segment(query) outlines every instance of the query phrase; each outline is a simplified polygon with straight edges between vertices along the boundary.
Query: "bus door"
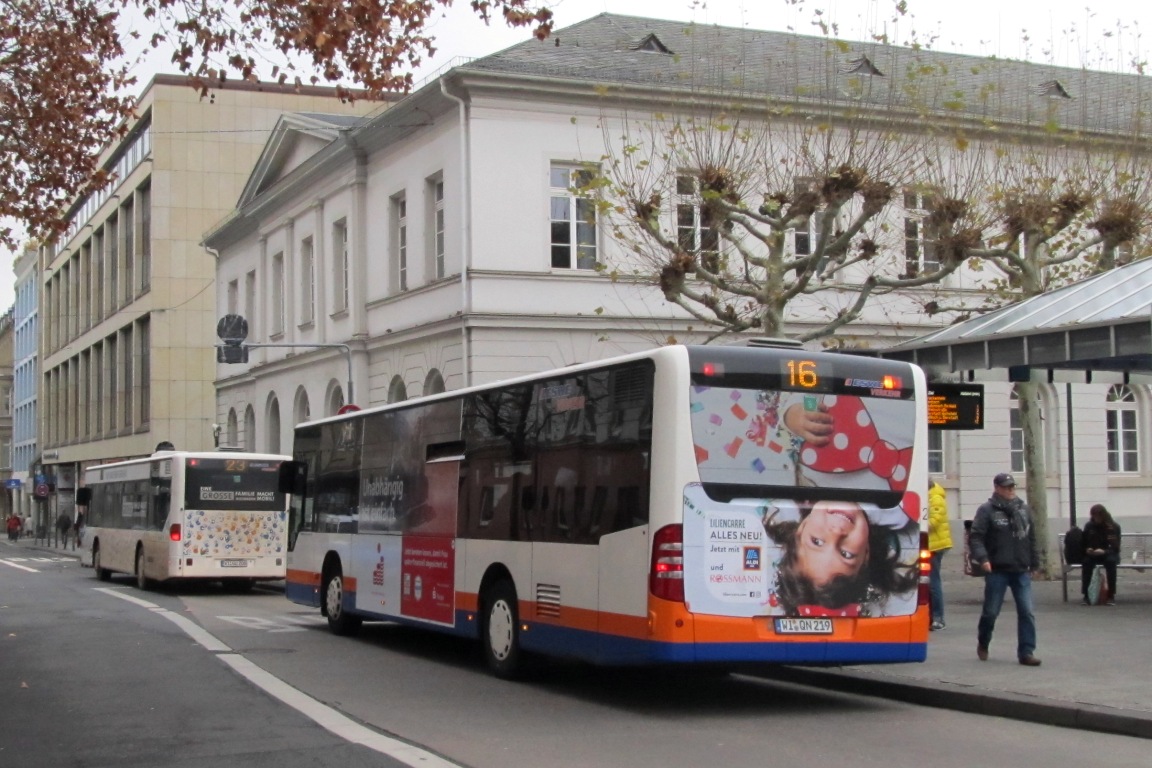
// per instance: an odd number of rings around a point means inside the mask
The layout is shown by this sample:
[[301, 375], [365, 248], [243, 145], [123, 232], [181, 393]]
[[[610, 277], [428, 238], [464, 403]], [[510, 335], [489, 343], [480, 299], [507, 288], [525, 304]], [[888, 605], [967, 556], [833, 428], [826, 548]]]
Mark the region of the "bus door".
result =
[[423, 482], [414, 506], [409, 508], [404, 520], [401, 553], [401, 588], [400, 605], [402, 616], [449, 625], [455, 624], [455, 612], [456, 534], [459, 500], [461, 455], [457, 444], [448, 455], [438, 456], [432, 452], [424, 467]]

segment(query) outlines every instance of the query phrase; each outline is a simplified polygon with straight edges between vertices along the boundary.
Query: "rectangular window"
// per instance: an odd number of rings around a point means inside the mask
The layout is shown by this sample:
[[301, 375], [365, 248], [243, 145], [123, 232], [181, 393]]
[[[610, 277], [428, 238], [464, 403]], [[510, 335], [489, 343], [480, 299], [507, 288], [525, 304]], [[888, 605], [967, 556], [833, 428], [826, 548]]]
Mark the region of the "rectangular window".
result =
[[929, 223], [932, 203], [931, 194], [909, 190], [905, 190], [903, 197], [905, 210], [904, 227], [904, 277], [913, 278], [923, 273], [937, 270], [940, 266], [936, 244], [936, 236], [931, 230]]
[[256, 292], [257, 279], [255, 270], [247, 272], [245, 280], [245, 295], [244, 316], [248, 320], [249, 328], [249, 338], [254, 339], [259, 338], [257, 331]]
[[120, 244], [122, 233], [119, 225], [120, 219], [118, 214], [114, 213], [109, 219], [106, 226], [108, 246], [106, 271], [108, 276], [107, 303], [109, 314], [117, 309], [119, 305], [119, 295], [118, 291]]
[[108, 381], [107, 396], [110, 431], [114, 433], [119, 427], [118, 415], [119, 411], [119, 400], [120, 394], [118, 389], [120, 378], [118, 374], [120, 362], [120, 355], [117, 334], [113, 334], [106, 339], [105, 345], [107, 350], [105, 364], [107, 371]]
[[123, 379], [121, 410], [124, 428], [129, 429], [133, 426], [133, 413], [132, 406], [134, 391], [136, 384], [134, 377], [135, 355], [133, 340], [132, 326], [128, 325], [121, 333], [121, 342], [120, 347], [122, 351], [121, 359]]
[[300, 323], [304, 325], [314, 321], [315, 313], [315, 300], [314, 247], [312, 237], [307, 237], [302, 240], [300, 248], [300, 283], [301, 287], [300, 304]]
[[445, 214], [444, 183], [442, 179], [431, 179], [428, 185], [429, 193], [428, 197], [430, 206], [428, 219], [430, 227], [429, 247], [430, 251], [431, 273], [435, 279], [442, 279], [446, 276], [445, 253]]
[[150, 186], [143, 186], [138, 193], [140, 212], [140, 240], [139, 244], [140, 262], [139, 278], [140, 282], [139, 293], [145, 293], [150, 289], [151, 267], [151, 193]]
[[707, 221], [707, 214], [696, 177], [688, 174], [683, 174], [676, 177], [675, 216], [678, 242], [685, 251], [696, 256], [699, 265], [712, 272], [718, 269], [717, 260], [720, 248], [720, 238], [719, 231]]
[[140, 383], [139, 412], [139, 424], [148, 425], [150, 418], [150, 384], [151, 376], [150, 343], [150, 322], [148, 317], [144, 317], [137, 325], [137, 332], [139, 351], [139, 362], [138, 379]]
[[595, 270], [598, 256], [597, 243], [597, 217], [595, 201], [580, 191], [593, 181], [595, 173], [591, 168], [570, 165], [552, 164], [550, 171], [550, 181], [551, 267], [561, 269]]
[[927, 452], [928, 460], [928, 470], [930, 474], [937, 475], [941, 475], [945, 474], [944, 432], [941, 430], [929, 430], [928, 435], [928, 448]]
[[239, 280], [233, 280], [228, 283], [227, 292], [227, 303], [226, 314], [238, 314], [239, 310]]
[[396, 265], [396, 278], [397, 290], [402, 292], [408, 290], [408, 259], [407, 214], [406, 199], [402, 194], [392, 198], [392, 215], [395, 235], [393, 243], [394, 251], [394, 261]]
[[346, 220], [342, 219], [333, 225], [333, 308], [334, 312], [346, 311], [350, 305], [349, 246], [347, 225]]
[[137, 257], [136, 248], [136, 227], [135, 208], [133, 202], [130, 200], [122, 209], [121, 223], [124, 239], [123, 258], [124, 272], [122, 278], [119, 306], [123, 306], [131, 302], [135, 296], [134, 265]]
[[285, 280], [284, 269], [284, 252], [278, 252], [272, 256], [271, 271], [271, 295], [272, 299], [271, 316], [271, 332], [274, 336], [283, 334], [284, 329], [284, 317], [285, 313], [284, 306], [284, 284]]
[[1025, 458], [1022, 419], [1020, 410], [1014, 395], [1009, 414], [1010, 418], [1009, 428], [1010, 446], [1010, 470], [1015, 473], [1021, 473], [1025, 471]]

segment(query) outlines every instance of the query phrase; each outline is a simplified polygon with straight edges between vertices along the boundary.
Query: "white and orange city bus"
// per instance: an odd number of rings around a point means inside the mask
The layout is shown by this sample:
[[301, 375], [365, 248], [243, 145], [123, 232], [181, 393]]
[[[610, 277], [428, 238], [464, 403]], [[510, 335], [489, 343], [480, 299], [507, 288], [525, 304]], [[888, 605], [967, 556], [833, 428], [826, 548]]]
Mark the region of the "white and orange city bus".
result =
[[740, 346], [673, 346], [305, 423], [296, 427], [293, 462], [286, 464], [280, 488], [291, 493], [286, 597], [321, 609], [334, 633], [351, 634], [367, 619], [399, 622], [481, 639], [489, 667], [499, 676], [514, 676], [524, 651], [615, 664], [783, 662], [794, 664], [894, 663], [925, 660], [927, 640], [927, 558], [921, 539], [927, 492], [925, 377], [919, 368], [906, 363], [806, 350], [796, 345], [764, 342]]
[[217, 580], [239, 589], [247, 589], [258, 581], [284, 579], [286, 569], [287, 501], [279, 486], [280, 466], [289, 456], [256, 453], [159, 451], [150, 457], [92, 466], [84, 472], [84, 486], [77, 491], [77, 504], [87, 507], [85, 543], [90, 547], [91, 563], [97, 577], [105, 581], [115, 572], [133, 575], [141, 590], [152, 583], [173, 580]]

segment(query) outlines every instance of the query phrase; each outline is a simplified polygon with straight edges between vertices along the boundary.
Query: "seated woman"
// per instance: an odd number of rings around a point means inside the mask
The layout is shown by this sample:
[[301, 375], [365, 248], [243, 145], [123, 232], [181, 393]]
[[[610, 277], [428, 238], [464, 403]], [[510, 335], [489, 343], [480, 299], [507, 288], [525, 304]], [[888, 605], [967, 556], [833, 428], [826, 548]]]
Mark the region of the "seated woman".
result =
[[1082, 564], [1082, 592], [1084, 605], [1089, 605], [1088, 589], [1092, 574], [1096, 566], [1103, 565], [1107, 576], [1108, 586], [1108, 593], [1102, 596], [1102, 601], [1109, 606], [1115, 605], [1117, 565], [1120, 553], [1121, 529], [1102, 504], [1096, 504], [1090, 508], [1090, 520], [1085, 526], [1082, 538], [1084, 553]]

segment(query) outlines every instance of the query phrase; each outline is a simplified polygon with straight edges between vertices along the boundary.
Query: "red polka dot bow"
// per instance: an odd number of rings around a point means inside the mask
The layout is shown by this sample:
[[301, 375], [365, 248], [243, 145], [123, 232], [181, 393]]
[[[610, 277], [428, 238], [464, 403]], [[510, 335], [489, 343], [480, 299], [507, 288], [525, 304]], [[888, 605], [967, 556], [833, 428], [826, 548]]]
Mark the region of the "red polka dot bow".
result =
[[801, 447], [800, 460], [802, 464], [816, 471], [834, 474], [867, 470], [886, 481], [893, 491], [903, 491], [907, 485], [912, 456], [912, 447], [899, 449], [879, 436], [876, 426], [860, 398], [853, 396], [828, 396], [823, 400], [828, 412], [833, 418], [833, 432], [828, 442], [820, 447], [807, 442]]

